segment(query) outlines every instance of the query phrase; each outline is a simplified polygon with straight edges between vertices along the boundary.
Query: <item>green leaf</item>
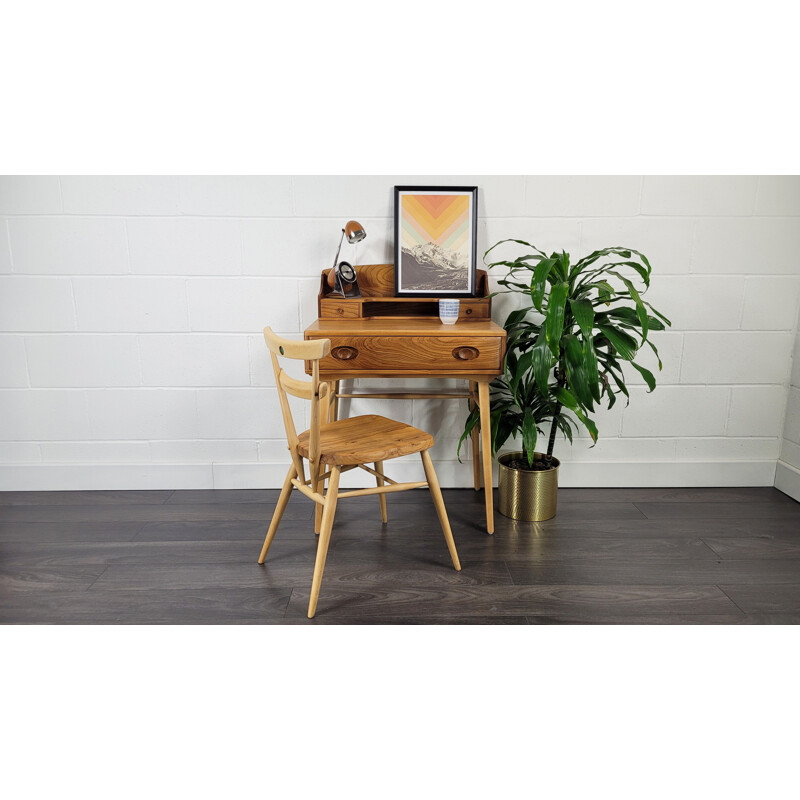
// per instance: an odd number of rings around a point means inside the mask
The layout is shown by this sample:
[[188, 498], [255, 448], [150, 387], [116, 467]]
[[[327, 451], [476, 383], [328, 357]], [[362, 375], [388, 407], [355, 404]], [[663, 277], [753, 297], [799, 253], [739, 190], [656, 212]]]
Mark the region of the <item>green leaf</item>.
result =
[[496, 453], [505, 443], [510, 436], [515, 433], [518, 426], [517, 419], [519, 415], [511, 417], [501, 415], [498, 419], [496, 428], [493, 434], [493, 453]]
[[459, 440], [457, 448], [457, 458], [459, 462], [461, 462], [460, 451], [462, 445], [466, 438], [470, 435], [472, 431], [479, 422], [480, 417], [479, 414], [479, 409], [476, 405], [470, 413], [467, 418], [463, 432]]
[[583, 362], [583, 367], [592, 396], [596, 402], [600, 403], [600, 383], [597, 359], [592, 338], [588, 337], [583, 340], [582, 348]]
[[621, 377], [618, 377], [614, 371], [608, 370], [617, 386], [619, 391], [626, 396], [626, 406], [629, 405], [630, 400], [630, 396], [625, 384]]
[[495, 455], [497, 448], [497, 442], [499, 425], [503, 417], [503, 412], [499, 409], [495, 410], [492, 410], [490, 414], [490, 438], [492, 445], [492, 454]]
[[552, 286], [544, 325], [546, 339], [551, 351], [555, 357], [559, 356], [559, 347], [563, 329], [565, 305], [569, 287], [565, 281]]
[[545, 257], [545, 253], [540, 250], [533, 245], [527, 242], [522, 240], [509, 238], [499, 241], [486, 250], [483, 257], [484, 261], [489, 252], [490, 252], [495, 248], [504, 243], [511, 242], [523, 245], [530, 248]]
[[625, 360], [630, 361], [635, 357], [638, 348], [635, 340], [627, 334], [619, 329], [609, 325], [597, 325], [598, 329], [612, 345], [617, 353]]
[[526, 409], [522, 425], [522, 429], [523, 447], [526, 453], [529, 466], [533, 465], [534, 455], [537, 439], [537, 429], [535, 419], [532, 413]]
[[518, 363], [517, 352], [513, 347], [509, 346], [506, 351], [505, 364], [505, 369], [512, 375], [516, 373]]
[[568, 334], [563, 337], [565, 355], [566, 355], [567, 362], [573, 365], [581, 365], [583, 358], [581, 341], [573, 334]]
[[574, 365], [567, 361], [566, 366], [567, 380], [570, 390], [574, 393], [581, 404], [591, 411], [593, 411], [593, 397], [586, 371], [582, 363]]
[[611, 390], [610, 385], [606, 384], [604, 388], [605, 393], [609, 396], [609, 400], [607, 408], [610, 410], [614, 405], [616, 401], [616, 397], [615, 393]]
[[581, 403], [593, 411], [593, 395], [588, 372], [584, 363], [584, 350], [582, 342], [574, 334], [569, 334], [563, 337], [565, 348], [565, 357], [568, 386], [574, 391]]
[[647, 384], [649, 388], [649, 392], [651, 392], [655, 389], [656, 381], [654, 377], [650, 371], [632, 361], [630, 363], [642, 376]]
[[585, 337], [590, 337], [594, 323], [594, 310], [591, 302], [586, 299], [570, 299], [569, 303], [571, 310], [580, 329]]
[[649, 271], [640, 265], [633, 261], [616, 261], [618, 262], [606, 263], [597, 268], [586, 273], [581, 279], [581, 285], [595, 277], [604, 273], [613, 273], [614, 268], [621, 267], [625, 267], [633, 269], [642, 280], [645, 288], [649, 287], [649, 281], [650, 275]]
[[671, 321], [653, 307], [651, 303], [644, 301], [644, 304], [651, 309], [656, 316], [663, 321], [666, 325], [671, 327]]
[[527, 291], [528, 288], [527, 285], [519, 282], [513, 281], [508, 280], [506, 277], [502, 279], [498, 280], [498, 284], [508, 288], [513, 291]]
[[537, 264], [532, 277], [530, 287], [531, 298], [535, 308], [542, 313], [542, 303], [548, 276], [555, 263], [554, 259], [550, 258], [545, 258]]
[[653, 351], [656, 356], [658, 362], [659, 370], [660, 372], [663, 368], [663, 365], [656, 347], [651, 340], [647, 340], [647, 344]]
[[562, 281], [567, 282], [569, 279], [569, 254], [562, 250], [561, 254], [553, 253], [551, 257], [555, 259], [555, 265], [556, 271]]
[[640, 252], [631, 248], [611, 247], [594, 252], [582, 259], [578, 261], [573, 269], [573, 273], [577, 274], [584, 269], [604, 256], [608, 256], [613, 254], [629, 260], [633, 254], [637, 255], [645, 265], [649, 277], [651, 270], [651, 266], [647, 258]]
[[642, 329], [642, 339], [643, 343], [647, 339], [648, 329], [648, 314], [641, 298], [633, 283], [618, 273], [612, 271], [611, 273], [620, 279], [624, 283], [636, 305], [636, 310]]
[[575, 414], [588, 430], [592, 439], [596, 443], [598, 436], [597, 428], [592, 420], [582, 411], [577, 400], [571, 392], [561, 387], [556, 387], [553, 392], [557, 399], [566, 407]]
[[516, 397], [519, 384], [525, 375], [531, 368], [534, 356], [534, 347], [520, 356], [517, 364], [509, 383], [512, 394]]
[[[504, 327], [506, 330], [510, 327], [522, 321], [532, 308], [531, 306], [513, 311], [509, 314], [505, 322]], [[527, 286], [522, 287], [527, 290]]]
[[608, 281], [602, 280], [595, 283], [598, 288], [598, 299], [606, 304], [610, 303], [615, 291], [611, 284]]
[[[627, 307], [616, 307], [606, 312], [602, 312], [601, 318], [612, 317], [620, 321], [620, 323], [629, 326], [640, 327], [640, 322], [639, 315], [634, 309]], [[652, 316], [648, 316], [648, 329], [651, 331], [661, 331], [666, 328], [660, 320]], [[599, 313], [596, 318], [601, 317]]]
[[533, 354], [532, 364], [535, 382], [541, 393], [547, 397], [549, 379], [553, 368], [557, 360], [550, 351], [545, 337], [540, 334], [536, 344], [532, 350]]

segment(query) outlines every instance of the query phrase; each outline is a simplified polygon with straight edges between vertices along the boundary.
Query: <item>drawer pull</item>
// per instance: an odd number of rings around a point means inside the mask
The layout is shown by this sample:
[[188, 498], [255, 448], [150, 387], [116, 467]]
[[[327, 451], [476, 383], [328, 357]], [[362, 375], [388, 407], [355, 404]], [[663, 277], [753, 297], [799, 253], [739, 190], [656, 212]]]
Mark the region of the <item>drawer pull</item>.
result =
[[332, 349], [331, 354], [336, 360], [345, 361], [352, 360], [358, 356], [358, 350], [355, 348], [347, 346], [340, 346]]
[[452, 354], [457, 360], [468, 361], [477, 358], [479, 354], [479, 350], [476, 348], [468, 346], [453, 348]]

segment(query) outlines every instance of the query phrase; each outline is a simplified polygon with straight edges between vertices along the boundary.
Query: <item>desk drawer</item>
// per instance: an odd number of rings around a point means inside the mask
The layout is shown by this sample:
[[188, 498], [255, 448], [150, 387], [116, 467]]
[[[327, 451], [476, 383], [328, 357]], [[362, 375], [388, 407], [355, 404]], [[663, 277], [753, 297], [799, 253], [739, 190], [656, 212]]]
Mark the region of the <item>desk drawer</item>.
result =
[[324, 337], [331, 339], [331, 354], [320, 361], [320, 370], [325, 371], [401, 370], [415, 371], [446, 372], [463, 371], [467, 373], [476, 371], [501, 370], [501, 356], [502, 338], [495, 336], [466, 336], [385, 336], [351, 337], [340, 336]]

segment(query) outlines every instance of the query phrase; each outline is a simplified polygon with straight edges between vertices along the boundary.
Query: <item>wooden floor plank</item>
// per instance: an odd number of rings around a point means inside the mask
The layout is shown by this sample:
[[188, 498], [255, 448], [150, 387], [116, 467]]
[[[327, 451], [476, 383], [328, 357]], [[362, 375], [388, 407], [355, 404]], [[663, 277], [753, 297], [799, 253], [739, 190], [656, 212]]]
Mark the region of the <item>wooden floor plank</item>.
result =
[[[337, 616], [426, 615], [442, 615], [443, 609], [448, 608], [458, 617], [497, 615], [523, 616], [574, 613], [587, 606], [622, 615], [629, 613], [637, 615], [652, 614], [730, 614], [736, 612], [737, 606], [716, 586], [589, 586], [564, 585], [536, 586], [495, 586], [490, 593], [481, 591], [481, 587], [403, 588], [396, 589], [377, 587], [371, 590], [349, 590], [323, 585], [317, 613]], [[306, 613], [310, 591], [305, 588], [295, 588], [285, 616], [301, 619]]]
[[715, 502], [701, 503], [636, 502], [635, 506], [650, 520], [665, 520], [692, 519], [696, 520], [715, 519], [730, 519], [783, 520], [792, 521], [800, 527], [800, 505], [794, 502], [786, 503], [719, 503]]
[[[0, 522], [0, 542], [55, 543], [71, 542], [75, 543], [96, 542], [123, 542], [132, 540], [144, 527], [144, 523], [119, 521], [109, 522], [94, 522], [90, 521], [70, 522]], [[0, 511], [0, 521], [2, 518], [2, 511]]]
[[45, 505], [49, 506], [72, 505], [131, 505], [135, 504], [154, 505], [163, 504], [174, 494], [173, 490], [98, 490], [82, 491], [0, 491], [0, 506], [23, 505]]
[[770, 584], [765, 583], [761, 584], [754, 583], [746, 584], [720, 584], [721, 590], [744, 612], [748, 614], [800, 614], [800, 579], [796, 583]]
[[5, 603], [13, 595], [39, 593], [60, 589], [70, 589], [85, 591], [94, 583], [107, 567], [101, 564], [73, 566], [67, 565], [53, 565], [40, 567], [29, 564], [25, 565], [5, 566], [0, 567], [0, 605]]
[[800, 559], [800, 530], [768, 535], [732, 536], [725, 537], [713, 536], [702, 536], [703, 542], [721, 558], [725, 560], [746, 560], [770, 558], [779, 559]]
[[608, 585], [635, 583], [653, 585], [701, 585], [730, 583], [763, 585], [800, 583], [800, 560], [778, 561], [773, 559], [746, 561], [698, 560], [683, 558], [644, 559], [628, 560], [624, 558], [599, 560], [581, 559], [554, 561], [507, 562], [514, 583], [519, 585], [568, 583], [593, 584], [599, 582]]
[[[242, 539], [225, 541], [188, 541], [168, 542], [156, 541], [69, 543], [26, 543], [22, 542], [0, 543], [0, 564], [7, 568], [16, 567], [44, 568], [52, 566], [83, 566], [97, 564], [107, 565], [115, 564], [148, 566], [170, 564], [212, 564], [225, 563], [246, 564], [255, 563], [261, 546], [256, 542]], [[315, 553], [315, 542], [308, 547], [298, 548], [296, 540], [284, 539], [274, 545], [274, 556], [283, 560], [292, 552], [291, 542], [299, 558], [306, 559]]]
[[[176, 542], [233, 541], [239, 540], [254, 541], [263, 540], [267, 529], [267, 522], [261, 518], [253, 520], [221, 520], [207, 521], [203, 520], [156, 522], [142, 524], [133, 539], [138, 542]], [[282, 523], [280, 531], [283, 539], [292, 534], [311, 531], [313, 537], [313, 521], [310, 516], [307, 520], [303, 520], [300, 527], [295, 528], [290, 520], [286, 520]]]
[[169, 625], [270, 624], [282, 620], [292, 591], [286, 587], [239, 589], [206, 588], [201, 591], [162, 590], [149, 592], [132, 591], [67, 593], [63, 592], [43, 592], [36, 595], [16, 595], [0, 605], [0, 624], [165, 624]]
[[[617, 538], [604, 535], [571, 537], [551, 536], [491, 536], [467, 534], [459, 530], [453, 535], [461, 558], [492, 560], [568, 563], [575, 560], [610, 561], [624, 560], [633, 563], [663, 559], [667, 562], [677, 558], [711, 561], [719, 561], [719, 556], [698, 537], [667, 537]], [[383, 553], [400, 552], [411, 555], [415, 552], [434, 554], [446, 552], [443, 538], [438, 531], [421, 529], [398, 531], [390, 524], [384, 532], [366, 530], [358, 534], [348, 528], [333, 532], [338, 555], [347, 553], [375, 557]]]
[[[215, 489], [206, 490], [174, 490], [167, 501], [168, 505], [183, 505], [208, 504], [267, 503], [275, 504], [281, 491], [276, 489], [233, 490]], [[304, 498], [298, 498], [299, 502], [309, 502]], [[295, 492], [295, 496], [299, 493]]]
[[[0, 522], [133, 522], [199, 521], [199, 522], [240, 520], [269, 521], [275, 506], [269, 503], [252, 503], [218, 504], [202, 504], [174, 505], [170, 504], [152, 505], [97, 505], [63, 506], [19, 505], [0, 507]], [[313, 503], [293, 505], [285, 511], [287, 519], [311, 519], [313, 514]]]
[[775, 487], [728, 487], [710, 488], [679, 487], [675, 488], [559, 488], [559, 504], [591, 502], [636, 502], [701, 503], [767, 503], [790, 504], [794, 501]]
[[[102, 592], [142, 590], [187, 589], [201, 590], [208, 586], [237, 588], [268, 587], [277, 583], [283, 586], [310, 587], [313, 571], [313, 552], [311, 558], [302, 560], [267, 559], [264, 565], [257, 565], [253, 559], [247, 564], [149, 564], [145, 570], [138, 565], [112, 563], [96, 580], [89, 591]], [[340, 564], [333, 557], [325, 569], [325, 585], [329, 587], [340, 585], [344, 587], [416, 587], [487, 586], [510, 585], [512, 581], [504, 565], [496, 563], [466, 563], [460, 573], [445, 563], [427, 562], [423, 559], [402, 562], [395, 567]]]
[[576, 611], [566, 611], [553, 614], [526, 617], [528, 624], [570, 625], [623, 625], [628, 626], [657, 625], [661, 626], [674, 625], [727, 625], [758, 624], [757, 619], [744, 614], [739, 610], [720, 614], [692, 614], [670, 613], [661, 614], [609, 613], [587, 607]]
[[[304, 621], [303, 624], [314, 625], [359, 625], [425, 625], [448, 626], [456, 625], [461, 626], [471, 625], [475, 626], [498, 625], [525, 625], [530, 624], [529, 618], [522, 616], [439, 616], [435, 615], [425, 616], [398, 616], [384, 615], [376, 618], [370, 617], [345, 617], [337, 616], [331, 617], [320, 614], [313, 619]], [[298, 621], [293, 618], [284, 618], [280, 624], [297, 625]]]

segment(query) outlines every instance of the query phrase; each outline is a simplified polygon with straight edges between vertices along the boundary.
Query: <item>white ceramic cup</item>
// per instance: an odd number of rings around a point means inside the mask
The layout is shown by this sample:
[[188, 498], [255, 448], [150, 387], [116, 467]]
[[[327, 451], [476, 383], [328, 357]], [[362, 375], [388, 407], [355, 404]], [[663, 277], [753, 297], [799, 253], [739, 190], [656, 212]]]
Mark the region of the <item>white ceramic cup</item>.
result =
[[458, 320], [460, 301], [457, 299], [439, 299], [439, 315], [440, 319], [443, 324], [453, 324]]

